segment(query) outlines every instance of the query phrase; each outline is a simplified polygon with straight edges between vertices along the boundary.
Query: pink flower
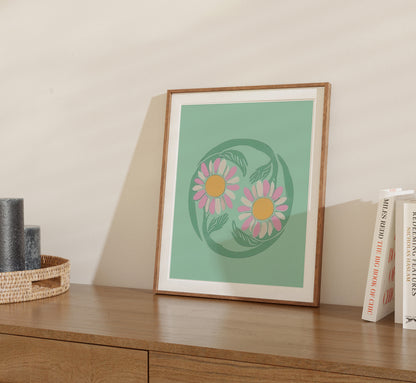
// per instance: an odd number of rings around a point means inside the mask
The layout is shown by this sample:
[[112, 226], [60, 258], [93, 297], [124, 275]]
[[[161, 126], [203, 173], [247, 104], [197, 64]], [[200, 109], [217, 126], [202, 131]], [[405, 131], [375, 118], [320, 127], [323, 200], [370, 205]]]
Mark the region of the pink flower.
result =
[[205, 208], [205, 211], [211, 214], [218, 214], [226, 209], [227, 205], [230, 210], [233, 206], [232, 202], [235, 198], [235, 194], [232, 192], [239, 189], [238, 181], [239, 183], [239, 177], [234, 177], [237, 170], [236, 166], [228, 167], [226, 159], [217, 158], [214, 162], [210, 161], [208, 166], [204, 163], [201, 164], [201, 168], [198, 172], [198, 178], [194, 179], [195, 185], [192, 190], [196, 192], [194, 195], [193, 200], [198, 201], [198, 207], [201, 209]]
[[271, 235], [274, 229], [279, 232], [282, 228], [281, 220], [285, 220], [286, 218], [283, 212], [288, 210], [288, 205], [284, 204], [288, 198], [282, 197], [283, 189], [281, 186], [276, 188], [273, 182], [270, 184], [266, 179], [262, 182], [258, 180], [251, 190], [248, 188], [244, 188], [244, 192], [245, 196], [241, 198], [242, 205], [237, 208], [240, 213], [239, 219], [243, 221], [242, 230], [249, 230], [254, 237], [263, 238], [266, 234]]

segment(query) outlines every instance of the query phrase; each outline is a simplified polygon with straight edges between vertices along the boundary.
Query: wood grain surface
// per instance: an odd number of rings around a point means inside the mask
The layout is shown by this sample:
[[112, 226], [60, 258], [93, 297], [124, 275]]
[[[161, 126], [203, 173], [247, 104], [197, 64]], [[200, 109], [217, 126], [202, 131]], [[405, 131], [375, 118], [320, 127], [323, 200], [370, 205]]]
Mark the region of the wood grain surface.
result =
[[194, 357], [163, 353], [151, 352], [149, 358], [149, 383], [172, 383], [176, 382], [187, 383], [222, 383], [226, 382], [233, 383], [273, 383], [277, 382], [296, 383], [348, 383], [375, 383], [400, 382], [396, 381], [343, 374], [331, 373], [266, 365], [231, 361], [212, 358], [208, 358]]
[[313, 370], [392, 379], [416, 382], [416, 331], [402, 329], [401, 325], [394, 325], [392, 315], [376, 323], [361, 321], [361, 307], [323, 305], [319, 308], [314, 308], [210, 299], [155, 295], [151, 292], [120, 288], [79, 285], [74, 284], [66, 294], [33, 302], [0, 305], [0, 333], [31, 336], [35, 337], [180, 354]]
[[36, 383], [67, 383], [71, 382], [84, 383], [112, 383], [116, 382], [131, 383], [143, 383], [148, 381], [147, 374], [147, 352], [141, 351], [60, 341], [48, 340], [9, 335], [0, 335], [0, 382], [17, 383], [27, 382]]

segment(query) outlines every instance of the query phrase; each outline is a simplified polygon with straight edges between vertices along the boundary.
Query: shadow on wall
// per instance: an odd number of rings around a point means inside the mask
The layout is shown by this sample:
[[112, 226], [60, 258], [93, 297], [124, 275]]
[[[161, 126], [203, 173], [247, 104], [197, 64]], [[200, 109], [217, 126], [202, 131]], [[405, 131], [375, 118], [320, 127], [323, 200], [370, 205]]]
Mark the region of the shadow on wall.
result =
[[321, 303], [341, 304], [357, 306], [362, 306], [364, 297], [375, 221], [377, 204], [371, 202], [355, 200], [339, 205], [326, 207], [325, 212], [322, 276], [321, 295]]
[[95, 275], [94, 284], [116, 286], [142, 288], [149, 288], [153, 283], [154, 256], [156, 240], [161, 168], [162, 160], [166, 99], [166, 95], [160, 95], [152, 98], [128, 172], [115, 212]]
[[[153, 275], [156, 243], [160, 182], [160, 175], [162, 160], [166, 99], [166, 94], [152, 98], [115, 212], [95, 275], [94, 284], [150, 289], [153, 284]], [[357, 200], [342, 204], [326, 207], [325, 216], [322, 275], [321, 303], [329, 303], [362, 306], [376, 213], [376, 203]]]

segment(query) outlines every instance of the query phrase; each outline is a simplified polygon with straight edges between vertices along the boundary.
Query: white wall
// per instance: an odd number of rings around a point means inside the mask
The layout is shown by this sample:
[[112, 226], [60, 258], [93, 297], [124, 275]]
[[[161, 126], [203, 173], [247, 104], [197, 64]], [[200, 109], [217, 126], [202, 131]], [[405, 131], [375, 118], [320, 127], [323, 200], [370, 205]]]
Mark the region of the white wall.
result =
[[378, 189], [390, 186], [416, 187], [414, 167], [416, 84], [416, 2], [412, 0], [337, 1], [329, 0], [254, 1], [188, 0], [165, 1], [39, 0], [35, 1], [3, 0], [0, 4], [0, 186], [1, 197], [25, 197], [26, 224], [41, 224], [43, 253], [69, 258], [72, 263], [72, 282], [152, 288], [166, 89], [330, 81], [333, 86], [331, 109], [322, 289], [322, 302], [362, 305]]

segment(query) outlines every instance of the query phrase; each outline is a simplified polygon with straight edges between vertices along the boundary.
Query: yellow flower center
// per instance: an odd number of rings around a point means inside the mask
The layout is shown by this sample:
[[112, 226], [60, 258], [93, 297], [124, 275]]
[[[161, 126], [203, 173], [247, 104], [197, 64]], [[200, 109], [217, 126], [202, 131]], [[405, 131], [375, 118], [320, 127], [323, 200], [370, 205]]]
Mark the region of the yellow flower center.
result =
[[205, 185], [205, 189], [207, 194], [212, 197], [218, 197], [224, 193], [226, 184], [224, 178], [218, 175], [211, 175], [207, 180]]
[[270, 199], [266, 198], [259, 198], [254, 202], [252, 211], [255, 218], [259, 220], [265, 220], [269, 218], [272, 215], [274, 211], [274, 205], [272, 201]]

